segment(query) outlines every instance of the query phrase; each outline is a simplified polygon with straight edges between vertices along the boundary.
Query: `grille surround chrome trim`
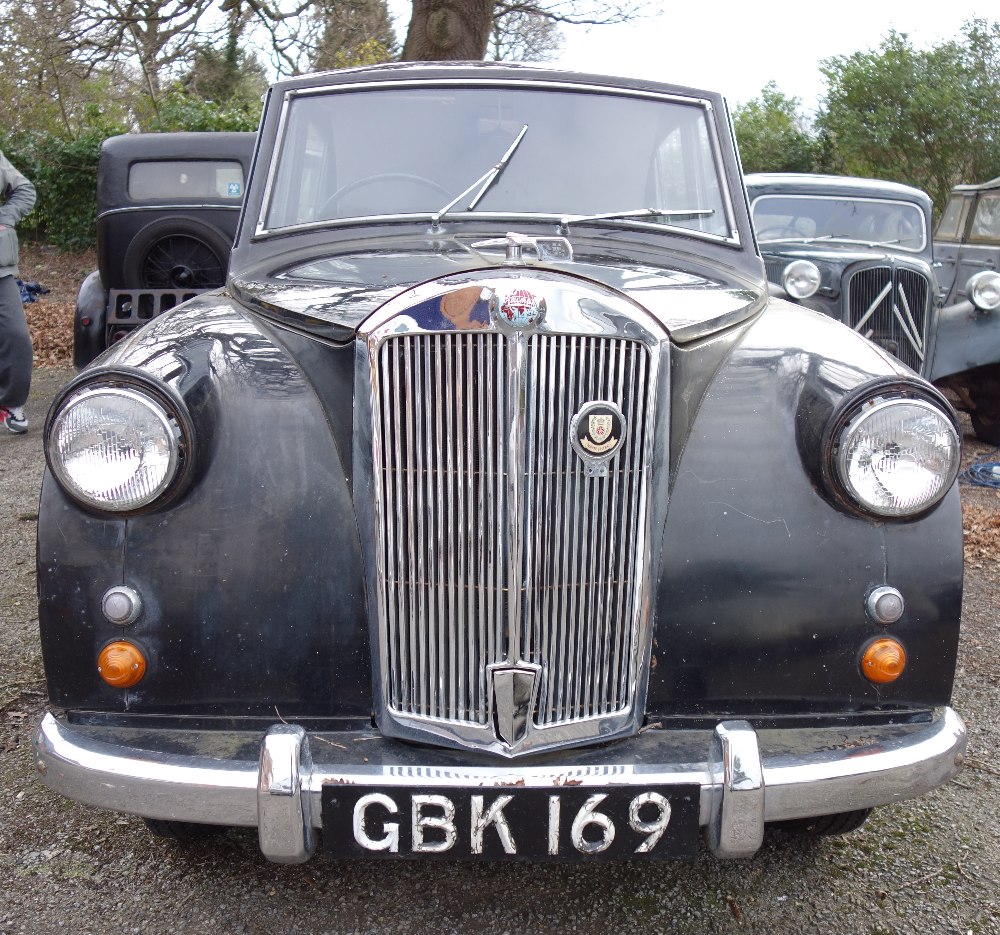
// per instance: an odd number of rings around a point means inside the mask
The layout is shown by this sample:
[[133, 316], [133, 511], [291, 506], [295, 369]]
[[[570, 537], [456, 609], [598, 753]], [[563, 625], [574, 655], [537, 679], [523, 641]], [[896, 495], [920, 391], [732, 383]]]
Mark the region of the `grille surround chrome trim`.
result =
[[[607, 288], [555, 273], [518, 270], [452, 276], [414, 289], [388, 303], [361, 327], [356, 345], [354, 477], [356, 505], [365, 555], [374, 669], [375, 709], [380, 728], [390, 736], [486, 751], [508, 756], [605, 740], [634, 733], [641, 724], [647, 682], [652, 628], [649, 602], [651, 555], [661, 544], [667, 496], [655, 487], [656, 479], [666, 476], [669, 407], [661, 403], [669, 388], [668, 334], [647, 311]], [[489, 293], [523, 285], [545, 300], [549, 311], [544, 322], [526, 334], [479, 322], [474, 329], [507, 349], [503, 378], [503, 399], [519, 401], [503, 422], [507, 449], [497, 451], [507, 464], [496, 522], [504, 521], [502, 556], [506, 587], [520, 598], [507, 601], [502, 629], [509, 652], [477, 657], [476, 664], [484, 693], [491, 690], [488, 667], [533, 667], [537, 659], [524, 658], [525, 591], [535, 571], [533, 555], [539, 544], [521, 542], [524, 504], [537, 494], [525, 454], [536, 442], [529, 419], [545, 417], [527, 412], [535, 388], [523, 386], [531, 341], [604, 339], [646, 347], [644, 352], [625, 348], [646, 358], [646, 425], [633, 442], [642, 459], [639, 535], [629, 553], [635, 571], [628, 627], [632, 640], [626, 703], [615, 709], [543, 724], [530, 717], [527, 731], [512, 745], [498, 737], [489, 705], [473, 719], [441, 716], [424, 708], [400, 705], [400, 689], [390, 676], [399, 673], [394, 636], [403, 622], [413, 631], [413, 616], [403, 600], [396, 624], [390, 624], [386, 554], [381, 547], [382, 531], [395, 534], [386, 514], [399, 508], [383, 488], [383, 465], [390, 476], [398, 455], [382, 450], [385, 395], [392, 381], [383, 381], [381, 350], [386, 341], [403, 336], [427, 336], [440, 349], [446, 339], [468, 336], [469, 331], [424, 328], [408, 313], [423, 303], [472, 284]], [[451, 636], [464, 629], [454, 604], [449, 606]], [[424, 667], [437, 677], [440, 661], [428, 652]], [[440, 418], [451, 424], [455, 413], [439, 400]], [[567, 435], [573, 411], [563, 412], [562, 433]], [[423, 536], [416, 519], [420, 512], [410, 513], [411, 526]], [[400, 418], [403, 396], [396, 392], [396, 418]], [[440, 502], [451, 508], [447, 494]]]

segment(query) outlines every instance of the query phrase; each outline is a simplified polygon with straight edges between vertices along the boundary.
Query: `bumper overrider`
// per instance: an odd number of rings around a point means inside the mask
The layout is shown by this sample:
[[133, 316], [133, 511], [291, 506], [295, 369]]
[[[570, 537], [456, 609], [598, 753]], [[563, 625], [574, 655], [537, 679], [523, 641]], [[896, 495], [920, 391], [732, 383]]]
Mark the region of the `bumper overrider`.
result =
[[[755, 729], [745, 720], [721, 721], [713, 729], [648, 729], [629, 739], [516, 764], [405, 744], [368, 732], [309, 732], [295, 724], [277, 723], [261, 736], [243, 732], [149, 730], [80, 726], [47, 713], [34, 737], [37, 769], [49, 789], [87, 804], [157, 819], [258, 828], [260, 849], [270, 861], [301, 863], [314, 854], [318, 829], [335, 830], [328, 811], [339, 790], [351, 790], [353, 805], [337, 833], [354, 840], [333, 850], [370, 856], [491, 856], [482, 844], [487, 837], [500, 856], [532, 856], [519, 849], [503, 810], [517, 794], [539, 813], [528, 820], [548, 829], [548, 855], [582, 857], [603, 852], [626, 817], [610, 817], [599, 810], [606, 793], [631, 795], [631, 827], [646, 834], [632, 851], [643, 856], [672, 856], [650, 853], [672, 817], [666, 798], [651, 790], [685, 790], [710, 851], [717, 857], [749, 857], [760, 847], [766, 823], [857, 810], [920, 796], [948, 781], [961, 767], [966, 741], [966, 727], [956, 711], [944, 706], [927, 721], [909, 724]], [[561, 819], [558, 795], [565, 791], [577, 796]], [[647, 810], [651, 799], [661, 803], [651, 819]], [[471, 801], [471, 819], [459, 802]], [[539, 856], [546, 856], [544, 833]]]

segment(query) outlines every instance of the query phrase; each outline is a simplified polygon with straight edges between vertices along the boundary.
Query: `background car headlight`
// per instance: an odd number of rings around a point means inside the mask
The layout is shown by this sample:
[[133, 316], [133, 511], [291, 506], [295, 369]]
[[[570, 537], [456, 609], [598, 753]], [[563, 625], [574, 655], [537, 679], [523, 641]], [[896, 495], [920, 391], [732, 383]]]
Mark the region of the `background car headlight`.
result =
[[180, 462], [180, 430], [177, 421], [158, 400], [136, 388], [100, 385], [86, 387], [65, 399], [51, 421], [46, 438], [49, 465], [61, 485], [71, 497], [86, 505], [103, 510], [118, 512], [134, 511], [154, 502], [169, 488], [177, 475]]
[[816, 293], [821, 283], [821, 276], [818, 267], [809, 260], [795, 260], [786, 267], [782, 275], [783, 287], [788, 294], [794, 298], [801, 299], [810, 297]]
[[943, 497], [957, 477], [960, 459], [960, 439], [952, 422], [940, 408], [923, 399], [875, 397], [867, 401], [841, 430], [835, 449], [835, 472], [846, 493], [863, 509], [880, 516], [903, 517], [917, 514], [927, 509]]
[[1000, 273], [983, 270], [969, 278], [966, 291], [970, 299], [977, 308], [984, 311], [992, 311], [1000, 306]]

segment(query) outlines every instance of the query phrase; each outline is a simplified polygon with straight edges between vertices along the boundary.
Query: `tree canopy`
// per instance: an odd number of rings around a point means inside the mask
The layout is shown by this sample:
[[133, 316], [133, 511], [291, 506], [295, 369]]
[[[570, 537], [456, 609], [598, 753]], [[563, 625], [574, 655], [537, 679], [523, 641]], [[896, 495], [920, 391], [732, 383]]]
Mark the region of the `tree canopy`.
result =
[[[413, 0], [405, 36], [397, 35], [385, 0], [0, 0], [0, 100], [7, 102], [8, 119], [0, 129], [0, 147], [33, 171], [47, 193], [63, 192], [50, 208], [41, 197], [35, 221], [48, 228], [64, 223], [67, 232], [87, 226], [65, 217], [66, 195], [84, 193], [94, 180], [98, 143], [107, 136], [127, 131], [255, 129], [260, 109], [260, 96], [270, 77], [394, 60], [496, 59], [514, 61], [546, 60], [559, 49], [563, 26], [612, 24], [633, 19], [652, 9], [649, 0]], [[820, 66], [828, 87], [815, 113], [804, 114], [801, 101], [768, 82], [757, 98], [734, 109], [733, 121], [745, 171], [820, 171], [892, 179], [925, 189], [940, 209], [953, 185], [1000, 177], [1000, 24], [974, 19], [955, 37], [918, 49], [904, 33], [890, 32], [877, 47], [824, 60]]]
[[773, 81], [764, 86], [760, 97], [735, 110], [733, 119], [744, 170], [748, 172], [768, 171], [809, 172], [815, 168], [817, 156], [817, 141], [810, 132], [800, 111], [801, 103], [800, 98], [790, 98], [781, 93]]
[[734, 125], [746, 171], [820, 171], [898, 181], [926, 190], [940, 210], [954, 184], [986, 181], [1000, 175], [1000, 24], [977, 19], [966, 24], [958, 37], [944, 40], [927, 49], [916, 48], [907, 35], [893, 31], [883, 38], [878, 48], [823, 60], [820, 66], [828, 87], [813, 122], [802, 116], [800, 100], [782, 96], [773, 83], [764, 88], [760, 97], [734, 111]]

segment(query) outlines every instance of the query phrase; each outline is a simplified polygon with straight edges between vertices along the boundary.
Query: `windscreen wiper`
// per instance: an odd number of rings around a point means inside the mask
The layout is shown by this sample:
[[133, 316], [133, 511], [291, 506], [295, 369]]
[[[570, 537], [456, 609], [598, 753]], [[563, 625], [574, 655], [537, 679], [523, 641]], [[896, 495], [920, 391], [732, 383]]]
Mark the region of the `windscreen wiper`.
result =
[[528, 125], [525, 124], [499, 161], [484, 174], [464, 190], [455, 198], [432, 216], [432, 225], [436, 228], [442, 217], [447, 213], [467, 195], [480, 185], [479, 189], [465, 210], [473, 210], [489, 189], [496, 181], [502, 173], [528, 131]]
[[613, 212], [585, 215], [563, 216], [560, 222], [560, 227], [564, 233], [570, 224], [600, 220], [612, 220], [649, 217], [659, 217], [669, 220], [689, 220], [711, 216], [715, 213], [714, 209], [693, 209], [640, 208]]

